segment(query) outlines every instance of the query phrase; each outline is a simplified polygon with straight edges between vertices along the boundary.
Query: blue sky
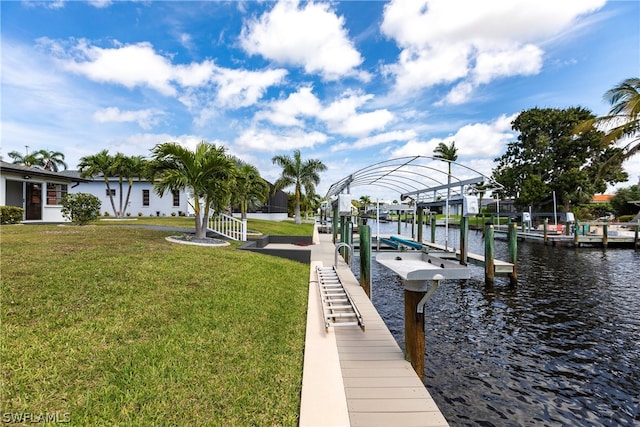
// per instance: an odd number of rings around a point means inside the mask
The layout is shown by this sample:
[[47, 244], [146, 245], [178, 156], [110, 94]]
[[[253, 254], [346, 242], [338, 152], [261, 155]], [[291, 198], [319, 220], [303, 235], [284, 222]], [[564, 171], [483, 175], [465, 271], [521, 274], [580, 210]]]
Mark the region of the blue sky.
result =
[[[257, 166], [264, 178], [274, 181], [281, 170], [270, 162], [273, 156], [301, 149], [303, 157], [321, 159], [328, 167], [317, 190], [322, 196], [333, 182], [370, 164], [392, 158], [413, 155], [432, 155], [437, 143], [456, 141], [460, 162], [489, 176], [496, 157], [503, 155], [507, 143], [516, 140], [509, 124], [520, 111], [532, 108], [584, 106], [599, 116], [609, 111], [602, 94], [621, 81], [640, 74], [640, 2], [592, 0], [532, 1], [473, 0], [435, 1], [264, 2], [250, 1], [216, 2], [128, 1], [99, 1], [1, 2], [1, 155], [8, 160], [7, 152], [43, 149], [63, 152], [71, 169], [75, 169], [80, 158], [104, 150], [147, 156], [155, 144], [174, 140], [191, 147], [203, 139], [226, 147], [229, 153]], [[626, 186], [637, 183], [640, 175], [640, 155], [624, 164], [631, 177]], [[373, 188], [352, 189], [354, 195], [385, 196]]]

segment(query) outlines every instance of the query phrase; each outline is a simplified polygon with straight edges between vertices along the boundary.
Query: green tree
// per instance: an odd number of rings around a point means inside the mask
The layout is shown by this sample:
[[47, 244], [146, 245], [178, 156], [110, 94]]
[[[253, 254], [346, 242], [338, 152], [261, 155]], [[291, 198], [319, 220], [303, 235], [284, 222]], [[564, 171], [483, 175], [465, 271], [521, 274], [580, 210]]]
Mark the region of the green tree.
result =
[[586, 202], [596, 193], [604, 191], [607, 185], [625, 181], [628, 175], [622, 170], [621, 161], [610, 164], [605, 173], [599, 173], [602, 163], [621, 150], [603, 143], [603, 133], [594, 128], [578, 134], [574, 132], [578, 124], [595, 117], [589, 110], [579, 107], [572, 107], [567, 109], [544, 109], [534, 108], [523, 112], [512, 122], [512, 128], [519, 133], [517, 141], [508, 144], [505, 154], [494, 160], [499, 163], [493, 171], [493, 178], [505, 187], [499, 193], [501, 197], [514, 197], [516, 206], [521, 209], [531, 205], [538, 211], [543, 204], [551, 200], [551, 196], [554, 191], [565, 211], [569, 211], [571, 205]]
[[231, 158], [225, 154], [225, 148], [201, 141], [193, 151], [174, 142], [169, 142], [156, 145], [152, 150], [153, 164], [154, 173], [157, 178], [154, 184], [155, 192], [161, 195], [168, 191], [187, 190], [193, 198], [193, 207], [195, 215], [195, 238], [206, 238], [207, 222], [211, 208], [220, 210], [229, 204], [234, 183], [235, 164]]
[[64, 161], [65, 157], [63, 153], [56, 151], [51, 151], [43, 149], [37, 152], [40, 158], [40, 161], [44, 169], [50, 171], [58, 172], [61, 166], [65, 170], [67, 169], [67, 165]]
[[616, 216], [627, 215], [636, 215], [640, 209], [638, 205], [640, 202], [640, 185], [633, 185], [626, 188], [621, 188], [616, 191], [616, 195], [612, 198], [610, 202]]
[[91, 177], [102, 176], [103, 178], [114, 214], [114, 216], [118, 217], [118, 212], [116, 209], [115, 203], [112, 192], [109, 179], [112, 173], [112, 168], [114, 160], [113, 156], [109, 155], [108, 150], [105, 149], [96, 154], [88, 156], [82, 157], [78, 166], [82, 177]]
[[91, 194], [83, 193], [68, 193], [63, 198], [61, 203], [62, 207], [61, 211], [63, 216], [78, 225], [84, 225], [98, 218], [101, 207], [101, 202], [97, 197]]
[[303, 161], [299, 150], [294, 150], [293, 157], [286, 155], [279, 155], [272, 158], [273, 163], [283, 168], [281, 176], [274, 185], [274, 192], [292, 186], [295, 188], [294, 193], [295, 203], [294, 222], [299, 225], [301, 221], [300, 213], [302, 189], [308, 194], [315, 194], [315, 186], [319, 184], [320, 180], [319, 173], [327, 169], [325, 165], [319, 160], [315, 159], [311, 159]]
[[260, 176], [259, 172], [255, 166], [246, 163], [238, 159], [233, 159], [236, 164], [235, 183], [233, 193], [232, 202], [240, 206], [241, 217], [244, 221], [247, 217], [247, 212], [251, 203], [259, 202], [263, 202], [267, 200], [269, 194], [270, 188], [269, 184]]

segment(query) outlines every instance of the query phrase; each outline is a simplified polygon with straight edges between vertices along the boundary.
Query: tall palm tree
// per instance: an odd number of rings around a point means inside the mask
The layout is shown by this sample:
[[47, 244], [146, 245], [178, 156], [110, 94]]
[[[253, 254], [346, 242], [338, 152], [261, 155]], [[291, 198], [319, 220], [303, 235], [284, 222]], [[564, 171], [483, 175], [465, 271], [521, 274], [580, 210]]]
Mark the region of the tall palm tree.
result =
[[37, 152], [40, 157], [42, 164], [43, 168], [49, 171], [58, 172], [60, 166], [65, 170], [67, 169], [67, 165], [64, 161], [65, 157], [63, 153], [56, 151], [51, 151], [43, 149]]
[[[455, 146], [455, 141], [453, 141], [448, 145], [441, 141], [434, 150], [434, 158], [443, 159], [441, 160], [447, 161], [448, 167], [447, 184], [448, 182], [447, 193], [447, 198], [445, 202], [445, 230], [448, 229], [449, 209], [449, 203], [451, 196], [451, 190], [450, 186], [451, 184], [452, 162], [456, 161], [458, 157], [457, 153], [457, 149]], [[445, 250], [448, 245], [448, 232], [445, 231]]]
[[244, 221], [247, 217], [247, 213], [249, 205], [252, 201], [257, 201], [264, 202], [268, 197], [270, 188], [268, 183], [261, 177], [256, 167], [246, 163], [238, 159], [234, 159], [237, 166], [236, 172], [235, 183], [233, 194], [233, 202], [240, 205], [241, 217]]
[[577, 126], [575, 131], [578, 133], [585, 132], [595, 126], [608, 128], [603, 141], [608, 145], [627, 138], [621, 150], [615, 151], [611, 158], [601, 166], [599, 175], [603, 175], [612, 163], [621, 162], [640, 152], [640, 78], [635, 77], [626, 79], [606, 92], [603, 98], [613, 106], [607, 115], [586, 121]]
[[110, 185], [109, 178], [112, 174], [112, 168], [114, 160], [113, 156], [109, 155], [108, 150], [105, 149], [94, 155], [82, 157], [80, 160], [78, 167], [82, 177], [93, 177], [102, 175], [105, 183], [114, 214], [117, 218], [117, 212]]
[[286, 155], [277, 155], [272, 158], [273, 163], [283, 168], [281, 176], [274, 185], [274, 192], [292, 186], [295, 188], [295, 214], [294, 223], [301, 224], [300, 208], [302, 189], [308, 194], [315, 194], [315, 185], [318, 185], [320, 180], [319, 172], [326, 170], [327, 168], [319, 159], [311, 159], [303, 161], [299, 150], [294, 150], [293, 157]]
[[[148, 161], [142, 156], [124, 156], [121, 161], [122, 163], [120, 171], [121, 175], [120, 183], [122, 181], [122, 177], [128, 181], [128, 186], [126, 198], [123, 206], [120, 207], [121, 215], [124, 216], [129, 203], [131, 193], [135, 178], [139, 181], [148, 174]], [[122, 187], [121, 192], [122, 194]]]
[[206, 220], [212, 207], [219, 209], [227, 205], [230, 199], [234, 176], [235, 165], [229, 156], [225, 154], [225, 148], [201, 141], [193, 151], [174, 142], [169, 142], [156, 145], [152, 150], [155, 172], [158, 177], [154, 184], [155, 192], [161, 195], [168, 190], [178, 190], [183, 189], [190, 192], [194, 200], [192, 205], [195, 215], [195, 238], [205, 238], [207, 227]]

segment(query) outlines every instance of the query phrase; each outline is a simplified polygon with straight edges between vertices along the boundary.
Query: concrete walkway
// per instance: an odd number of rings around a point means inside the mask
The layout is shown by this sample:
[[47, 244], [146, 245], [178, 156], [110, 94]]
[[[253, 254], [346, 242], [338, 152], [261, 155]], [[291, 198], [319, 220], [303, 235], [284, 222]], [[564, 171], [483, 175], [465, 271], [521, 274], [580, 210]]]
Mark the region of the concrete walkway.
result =
[[448, 426], [447, 422], [428, 392], [399, 347], [384, 322], [347, 265], [339, 259], [337, 271], [342, 283], [351, 296], [363, 317], [365, 326], [364, 332], [357, 326], [336, 327], [325, 330], [317, 281], [316, 266], [334, 266], [335, 250], [331, 234], [318, 234], [316, 230], [311, 251], [311, 265], [300, 417], [300, 426], [395, 426]]

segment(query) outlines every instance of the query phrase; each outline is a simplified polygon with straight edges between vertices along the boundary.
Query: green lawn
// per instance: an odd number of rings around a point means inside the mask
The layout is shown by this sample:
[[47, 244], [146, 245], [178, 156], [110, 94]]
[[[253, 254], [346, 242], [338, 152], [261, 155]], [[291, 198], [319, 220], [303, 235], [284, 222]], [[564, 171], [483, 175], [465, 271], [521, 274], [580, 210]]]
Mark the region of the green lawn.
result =
[[292, 261], [235, 249], [237, 245], [213, 248], [166, 243], [167, 232], [120, 226], [74, 226], [14, 225], [1, 227], [1, 339], [0, 350], [2, 386], [0, 400], [0, 413], [69, 414], [72, 425], [297, 425], [300, 397], [309, 266]]

